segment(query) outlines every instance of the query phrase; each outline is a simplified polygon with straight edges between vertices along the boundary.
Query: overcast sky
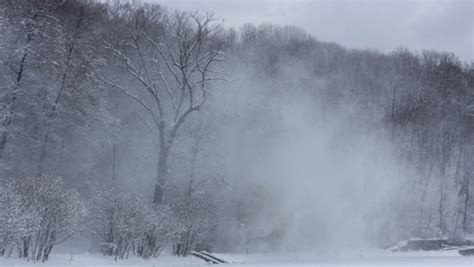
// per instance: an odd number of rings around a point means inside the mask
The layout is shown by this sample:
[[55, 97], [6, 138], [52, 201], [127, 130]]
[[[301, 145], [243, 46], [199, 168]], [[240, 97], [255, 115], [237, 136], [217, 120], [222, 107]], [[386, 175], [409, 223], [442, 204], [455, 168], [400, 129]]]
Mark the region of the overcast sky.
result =
[[408, 47], [412, 50], [430, 49], [453, 52], [465, 61], [474, 61], [474, 0], [397, 0], [359, 0], [355, 1], [343, 0], [323, 1], [317, 0], [182, 0], [146, 0], [152, 2], [160, 3], [171, 8], [193, 11], [198, 10], [202, 12], [213, 11], [218, 17], [223, 19], [226, 26], [238, 27], [244, 23], [249, 22], [257, 23], [268, 22], [279, 24], [287, 24], [301, 27], [321, 41], [333, 41], [348, 47], [361, 48], [374, 48], [384, 51], [391, 51], [400, 46]]

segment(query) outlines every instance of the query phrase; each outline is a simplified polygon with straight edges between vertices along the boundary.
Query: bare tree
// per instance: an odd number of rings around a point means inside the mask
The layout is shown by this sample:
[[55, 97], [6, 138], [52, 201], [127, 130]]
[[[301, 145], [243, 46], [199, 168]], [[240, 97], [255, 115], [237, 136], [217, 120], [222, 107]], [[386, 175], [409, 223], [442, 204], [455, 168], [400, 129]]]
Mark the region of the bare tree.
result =
[[105, 75], [101, 76], [104, 81], [126, 94], [148, 112], [148, 116], [158, 131], [158, 157], [157, 180], [153, 196], [153, 203], [157, 204], [162, 203], [164, 188], [168, 173], [168, 164], [170, 151], [181, 127], [187, 118], [193, 113], [198, 112], [205, 103], [212, 82], [225, 79], [219, 76], [219, 63], [223, 61], [224, 57], [219, 40], [221, 29], [220, 25], [215, 23], [214, 15], [201, 16], [195, 13], [188, 13], [180, 12], [169, 15], [157, 6], [145, 6], [136, 9], [126, 6], [121, 6], [121, 12], [116, 12], [117, 16], [126, 21], [125, 28], [118, 29], [123, 36], [114, 36], [114, 43], [108, 43], [109, 48], [125, 69], [126, 74], [132, 78], [135, 83], [127, 86], [118, 82], [116, 78]]

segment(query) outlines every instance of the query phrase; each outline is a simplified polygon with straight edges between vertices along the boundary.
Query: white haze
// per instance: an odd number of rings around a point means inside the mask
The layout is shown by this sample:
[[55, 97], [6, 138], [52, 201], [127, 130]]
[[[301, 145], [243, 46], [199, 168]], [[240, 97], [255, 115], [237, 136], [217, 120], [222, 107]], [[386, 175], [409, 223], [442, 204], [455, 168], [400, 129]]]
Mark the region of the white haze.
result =
[[[283, 242], [275, 248], [287, 251], [299, 251], [304, 250], [324, 252], [373, 246], [387, 237], [388, 221], [393, 212], [392, 202], [410, 174], [395, 158], [393, 150], [384, 133], [373, 131], [364, 126], [362, 120], [354, 116], [351, 107], [354, 103], [345, 103], [340, 110], [330, 112], [316, 105], [318, 96], [301, 95], [301, 81], [307, 78], [303, 69], [295, 67], [285, 73], [288, 77], [290, 86], [275, 85], [264, 79], [254, 82], [248, 82], [250, 74], [234, 73], [237, 77], [243, 77], [226, 89], [217, 109], [219, 113], [227, 114], [231, 122], [223, 125], [224, 133], [221, 137], [220, 146], [223, 150], [232, 185], [231, 190], [241, 187], [243, 192], [263, 193], [261, 213], [257, 216], [260, 223], [260, 232], [269, 233], [274, 226], [283, 228]], [[223, 233], [234, 240], [238, 239], [238, 233]], [[225, 231], [229, 231], [232, 226], [224, 225]]]

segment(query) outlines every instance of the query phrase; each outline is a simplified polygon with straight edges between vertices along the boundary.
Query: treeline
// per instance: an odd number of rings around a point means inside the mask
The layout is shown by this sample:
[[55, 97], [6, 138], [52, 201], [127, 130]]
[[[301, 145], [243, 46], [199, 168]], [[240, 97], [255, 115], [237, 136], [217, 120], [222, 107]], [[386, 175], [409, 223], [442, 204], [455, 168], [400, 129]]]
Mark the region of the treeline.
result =
[[[321, 42], [297, 28], [267, 24], [256, 26], [247, 23], [238, 30], [224, 28], [214, 15], [171, 11], [156, 4], [108, 4], [91, 1], [59, 1], [4, 0], [0, 4], [0, 78], [1, 124], [0, 151], [2, 184], [0, 228], [0, 251], [10, 256], [16, 250], [19, 256], [36, 260], [46, 260], [53, 247], [80, 230], [92, 231], [103, 254], [123, 258], [133, 254], [146, 258], [156, 257], [164, 247], [171, 246], [175, 254], [185, 256], [193, 249], [249, 250], [281, 247], [296, 217], [292, 214], [281, 214], [268, 204], [274, 197], [271, 190], [243, 179], [244, 169], [255, 163], [235, 152], [242, 143], [255, 149], [282, 132], [278, 107], [283, 103], [303, 100], [312, 107], [312, 119], [320, 121], [331, 121], [335, 114], [345, 114], [344, 138], [373, 132], [390, 143], [401, 169], [411, 169], [415, 175], [400, 178], [400, 188], [380, 222], [366, 234], [379, 245], [414, 236], [426, 237], [439, 236], [460, 237], [473, 231], [473, 206], [471, 196], [471, 178], [474, 66], [460, 61], [452, 54], [426, 51], [416, 53], [403, 49], [387, 54], [365, 50], [350, 50], [335, 44]], [[78, 227], [82, 220], [91, 222], [85, 230]], [[45, 213], [50, 205], [54, 205], [54, 216]]]

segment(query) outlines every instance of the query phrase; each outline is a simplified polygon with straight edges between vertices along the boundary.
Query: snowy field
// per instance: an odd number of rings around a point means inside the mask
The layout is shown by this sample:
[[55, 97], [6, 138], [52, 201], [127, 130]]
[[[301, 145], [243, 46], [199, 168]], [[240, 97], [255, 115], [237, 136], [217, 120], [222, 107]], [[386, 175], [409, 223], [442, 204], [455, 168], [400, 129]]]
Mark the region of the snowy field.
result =
[[[346, 266], [369, 267], [382, 266], [399, 267], [422, 266], [474, 266], [474, 257], [465, 257], [458, 255], [456, 251], [448, 251], [444, 252], [410, 252], [406, 253], [374, 252], [361, 253], [357, 255], [343, 257], [334, 255], [330, 257], [321, 257], [311, 254], [262, 254], [242, 255], [220, 254], [219, 256], [233, 263], [213, 266], [258, 267], [267, 267], [271, 266], [286, 267], [294, 267], [313, 266], [317, 267], [336, 266], [341, 267]], [[113, 259], [97, 254], [85, 254], [79, 255], [55, 254], [48, 263], [44, 264], [38, 263], [34, 264], [16, 259], [10, 259], [0, 258], [0, 267], [20, 267], [43, 266], [48, 267], [52, 266], [99, 267], [119, 266], [126, 267], [190, 267], [211, 266], [194, 257], [180, 258], [168, 255], [164, 255], [158, 259], [147, 261], [137, 258], [131, 258], [127, 260], [115, 262]]]

